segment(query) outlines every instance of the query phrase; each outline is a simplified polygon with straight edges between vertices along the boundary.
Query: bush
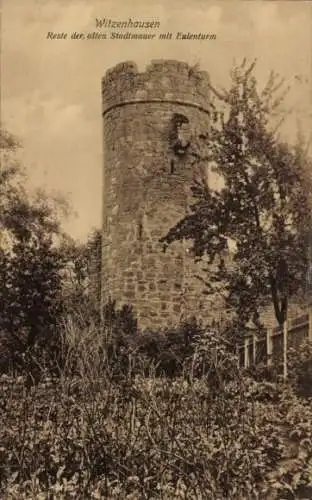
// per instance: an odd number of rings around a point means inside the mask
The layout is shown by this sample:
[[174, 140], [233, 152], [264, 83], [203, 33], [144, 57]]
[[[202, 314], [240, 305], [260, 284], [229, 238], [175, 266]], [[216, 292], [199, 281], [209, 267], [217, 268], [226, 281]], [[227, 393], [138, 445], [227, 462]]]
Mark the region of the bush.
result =
[[238, 364], [239, 361], [235, 353], [235, 347], [221, 328], [209, 328], [200, 332], [195, 336], [192, 344], [193, 350], [193, 354], [191, 357], [191, 370], [192, 376], [200, 377], [205, 376], [210, 382], [212, 387], [216, 388], [217, 390], [223, 386], [225, 382], [232, 380], [236, 377], [240, 377], [239, 365]]
[[288, 354], [288, 367], [289, 377], [295, 389], [300, 396], [307, 397], [312, 397], [312, 342], [306, 341], [299, 346], [295, 348], [290, 348]]
[[151, 362], [156, 366], [156, 374], [159, 376], [164, 376], [172, 378], [181, 376], [185, 368], [188, 358], [193, 354], [194, 348], [193, 343], [196, 336], [202, 331], [202, 327], [196, 323], [195, 319], [191, 319], [174, 328], [147, 332], [142, 334], [139, 332], [137, 338], [138, 352]]
[[308, 465], [312, 455], [312, 415], [310, 406], [297, 398], [287, 386], [261, 384], [243, 377], [225, 383], [217, 392], [212, 392], [208, 377], [195, 379], [192, 383], [182, 377], [175, 379], [136, 376], [127, 385], [113, 382], [106, 375], [94, 381], [87, 371], [84, 378], [69, 378], [51, 379], [25, 393], [22, 380], [3, 377], [0, 381], [1, 402], [0, 455], [0, 497], [18, 499], [49, 497], [83, 498], [184, 499], [209, 498], [217, 500], [249, 498], [285, 498], [285, 491], [294, 491], [312, 480]]
[[[157, 360], [168, 368], [164, 354], [168, 340], [164, 333], [160, 347], [156, 342], [156, 336], [146, 336], [142, 346], [135, 345], [138, 337], [129, 335], [120, 328], [124, 345], [118, 340], [116, 350], [106, 349], [103, 333], [110, 346], [115, 339], [108, 336], [114, 329], [104, 332], [90, 325], [82, 331], [73, 323], [67, 323], [64, 335], [63, 365], [58, 378], [48, 378], [25, 392], [23, 379], [4, 377], [0, 380], [0, 411], [3, 424], [0, 428], [0, 497], [17, 499], [60, 497], [69, 498], [189, 499], [206, 498], [217, 500], [249, 498], [270, 499], [285, 498], [287, 490], [295, 496], [297, 490], [311, 483], [312, 445], [312, 410], [309, 402], [296, 396], [290, 385], [271, 382], [258, 382], [239, 370], [232, 344], [221, 330], [212, 328], [198, 333], [182, 350], [189, 349], [185, 363], [175, 365], [180, 376], [164, 376], [164, 372], [157, 372]], [[118, 313], [115, 318], [119, 325], [124, 324]]]

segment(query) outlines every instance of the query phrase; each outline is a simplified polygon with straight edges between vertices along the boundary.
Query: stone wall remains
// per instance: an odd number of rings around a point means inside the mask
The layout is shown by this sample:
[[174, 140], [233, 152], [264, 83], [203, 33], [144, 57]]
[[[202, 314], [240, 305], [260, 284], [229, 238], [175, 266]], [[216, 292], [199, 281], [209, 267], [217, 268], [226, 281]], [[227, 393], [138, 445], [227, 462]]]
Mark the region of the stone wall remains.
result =
[[[187, 148], [192, 138], [209, 130], [209, 77], [206, 72], [196, 71], [185, 63], [161, 60], [152, 62], [144, 72], [139, 72], [135, 64], [130, 62], [123, 63], [108, 71], [102, 83], [104, 134], [104, 194], [102, 265], [102, 299], [104, 303], [110, 298], [120, 306], [126, 303], [133, 305], [141, 328], [169, 327], [188, 317], [202, 315], [207, 318], [215, 308], [202, 292], [203, 285], [194, 274], [201, 272], [199, 265], [194, 263], [185, 244], [176, 242], [164, 252], [159, 240], [185, 214], [190, 201], [190, 188], [194, 174], [194, 169]], [[181, 150], [175, 149], [173, 143], [180, 140], [179, 130], [182, 121], [187, 130], [186, 135], [190, 140], [181, 141]]]

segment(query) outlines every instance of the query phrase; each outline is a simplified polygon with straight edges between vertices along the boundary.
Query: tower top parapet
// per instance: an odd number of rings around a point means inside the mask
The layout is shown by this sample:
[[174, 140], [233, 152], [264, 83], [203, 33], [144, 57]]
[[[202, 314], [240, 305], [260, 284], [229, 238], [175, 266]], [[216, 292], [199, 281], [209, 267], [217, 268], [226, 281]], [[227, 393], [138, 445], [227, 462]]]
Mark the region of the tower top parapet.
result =
[[187, 63], [174, 60], [165, 60], [161, 59], [152, 61], [146, 68], [145, 72], [139, 72], [137, 65], [133, 62], [129, 61], [122, 62], [107, 71], [105, 76], [102, 80], [103, 112], [104, 114], [113, 108], [131, 103], [142, 102], [179, 102], [200, 108], [208, 112], [209, 108], [209, 85], [210, 81], [208, 72], [198, 70], [196, 66], [191, 66]]

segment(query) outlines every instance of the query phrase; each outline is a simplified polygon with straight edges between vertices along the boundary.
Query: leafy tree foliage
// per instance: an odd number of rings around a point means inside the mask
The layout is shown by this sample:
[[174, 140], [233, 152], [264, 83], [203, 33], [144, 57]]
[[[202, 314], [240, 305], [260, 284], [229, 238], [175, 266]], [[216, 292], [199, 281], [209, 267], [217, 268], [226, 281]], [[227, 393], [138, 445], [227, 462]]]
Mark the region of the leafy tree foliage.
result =
[[[220, 105], [218, 109], [212, 104], [211, 126], [206, 135], [202, 135], [194, 141], [192, 153], [197, 170], [208, 168], [222, 179], [222, 189], [214, 189], [207, 183], [204, 175], [197, 176], [192, 189], [194, 200], [186, 217], [175, 225], [162, 240], [165, 245], [177, 240], [192, 239], [194, 256], [200, 259], [206, 256], [218, 265], [209, 268], [207, 281], [211, 283], [222, 283], [224, 296], [227, 306], [235, 311], [240, 323], [245, 325], [251, 320], [260, 327], [259, 310], [268, 303], [273, 304], [276, 318], [281, 326], [287, 318], [289, 300], [304, 287], [308, 261], [307, 243], [310, 225], [311, 207], [310, 203], [311, 181], [309, 174], [311, 164], [301, 139], [294, 146], [282, 141], [277, 134], [278, 128], [272, 125], [280, 115], [279, 110], [285, 96], [283, 82], [273, 72], [264, 89], [260, 92], [254, 73], [255, 62], [247, 68], [245, 60], [242, 65], [234, 67], [231, 75], [232, 81], [230, 89], [221, 93], [215, 91]], [[229, 242], [231, 246], [230, 259], [228, 254]]]
[[[81, 281], [80, 246], [76, 244], [61, 230], [61, 215], [68, 215], [68, 206], [65, 200], [50, 197], [39, 189], [32, 194], [25, 187], [25, 173], [16, 160], [17, 140], [7, 132], [1, 131], [0, 137], [1, 155], [0, 188], [0, 277], [1, 281], [0, 294], [0, 334], [11, 347], [12, 352], [22, 352], [33, 347], [40, 341], [46, 348], [49, 343], [54, 341], [59, 333], [59, 325], [68, 307], [67, 297], [64, 292], [68, 281], [68, 271], [74, 264], [75, 287]], [[77, 294], [73, 285], [71, 295]]]
[[64, 264], [63, 258], [57, 246], [57, 239], [62, 237], [60, 226], [53, 200], [49, 200], [43, 193], [38, 191], [34, 196], [28, 194], [22, 183], [24, 172], [16, 161], [14, 154], [18, 146], [14, 138], [5, 132], [1, 132], [2, 159], [0, 185], [1, 193], [1, 234], [0, 273], [2, 285], [0, 292], [0, 327], [3, 332], [9, 333], [11, 337], [29, 346], [33, 345], [38, 336], [42, 335], [47, 336], [55, 326], [60, 308], [58, 294], [61, 287], [61, 278], [59, 271]]
[[62, 294], [63, 300], [66, 304], [66, 313], [75, 317], [75, 321], [81, 326], [86, 324], [90, 320], [100, 322], [100, 289], [102, 232], [98, 229], [93, 229], [90, 233], [86, 242], [81, 243], [69, 238], [63, 241], [62, 248], [63, 255], [66, 255], [68, 264], [63, 272], [63, 287]]

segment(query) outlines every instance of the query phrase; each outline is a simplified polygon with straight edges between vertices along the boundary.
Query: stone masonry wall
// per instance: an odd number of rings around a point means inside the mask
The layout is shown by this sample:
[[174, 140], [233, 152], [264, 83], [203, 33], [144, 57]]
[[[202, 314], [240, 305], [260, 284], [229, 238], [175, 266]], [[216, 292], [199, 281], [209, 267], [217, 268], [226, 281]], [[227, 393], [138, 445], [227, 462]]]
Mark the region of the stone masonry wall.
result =
[[200, 133], [206, 133], [209, 128], [209, 78], [206, 72], [196, 72], [187, 64], [175, 61], [155, 61], [141, 74], [134, 63], [123, 63], [108, 71], [102, 83], [104, 131], [104, 194], [102, 269], [102, 299], [105, 303], [109, 297], [117, 302], [118, 307], [126, 303], [133, 304], [141, 329], [175, 325], [184, 317], [204, 314], [207, 318], [207, 308], [212, 308], [203, 294], [201, 282], [194, 276], [200, 269], [188, 254], [186, 246], [178, 242], [172, 245], [164, 252], [159, 240], [186, 212], [190, 197], [190, 186], [194, 173], [187, 150], [177, 154], [170, 141], [175, 115], [182, 116], [188, 123], [190, 136]]

